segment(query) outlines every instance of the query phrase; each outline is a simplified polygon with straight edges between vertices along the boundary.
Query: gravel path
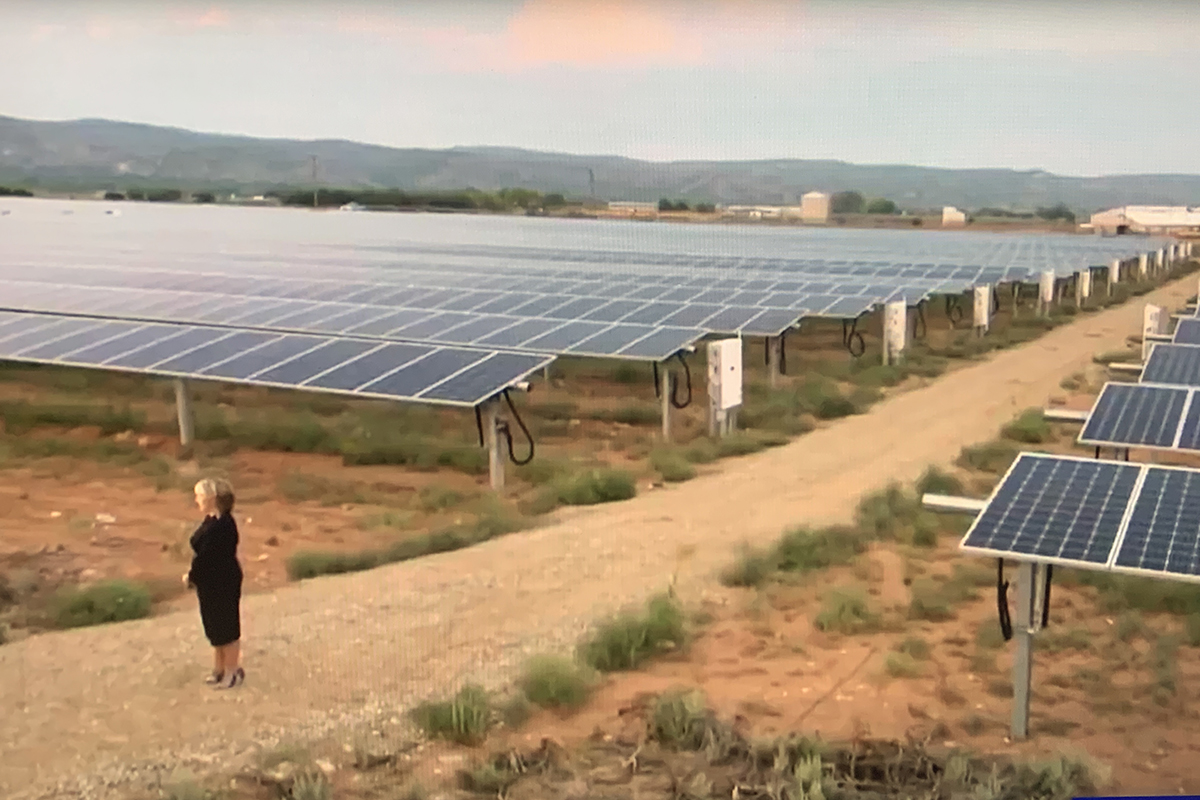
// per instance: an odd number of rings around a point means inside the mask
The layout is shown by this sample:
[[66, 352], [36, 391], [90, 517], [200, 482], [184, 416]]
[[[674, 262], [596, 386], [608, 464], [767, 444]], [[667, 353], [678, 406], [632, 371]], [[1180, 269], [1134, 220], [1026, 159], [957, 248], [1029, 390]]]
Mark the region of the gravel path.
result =
[[[0, 795], [7, 798], [107, 797], [131, 782], [142, 785], [178, 765], [231, 767], [263, 745], [340, 731], [357, 722], [398, 715], [416, 700], [449, 692], [464, 679], [499, 686], [530, 652], [570, 646], [596, 618], [662, 589], [680, 564], [680, 552], [695, 549], [679, 575], [679, 591], [690, 600], [723, 593], [712, 577], [742, 541], [769, 542], [790, 524], [845, 521], [861, 495], [895, 480], [913, 481], [929, 463], [949, 463], [964, 445], [990, 438], [1017, 410], [1046, 402], [1065, 375], [1084, 369], [1094, 353], [1122, 346], [1127, 336], [1141, 329], [1142, 301], [1078, 320], [1031, 343], [879, 404], [869, 414], [840, 421], [786, 446], [723, 464], [718, 472], [617, 505], [565, 512], [556, 524], [458, 551], [351, 575], [321, 578], [243, 600], [248, 683], [236, 692], [214, 692], [200, 684], [210, 656], [193, 611], [136, 622], [35, 636], [0, 650]], [[1194, 277], [1158, 290], [1145, 299], [1174, 308], [1196, 289]]]

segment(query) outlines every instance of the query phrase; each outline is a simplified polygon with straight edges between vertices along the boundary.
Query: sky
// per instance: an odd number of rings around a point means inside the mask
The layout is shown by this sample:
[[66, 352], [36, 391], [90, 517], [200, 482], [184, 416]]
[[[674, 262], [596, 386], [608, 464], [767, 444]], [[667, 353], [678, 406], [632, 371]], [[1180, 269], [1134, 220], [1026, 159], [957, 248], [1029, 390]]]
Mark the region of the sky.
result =
[[495, 145], [584, 154], [612, 154], [652, 160], [818, 158], [858, 163], [1031, 169], [1085, 176], [1120, 173], [1200, 173], [1200, 104], [1192, 99], [1200, 69], [1200, 1], [1077, 2], [853, 0], [477, 0], [382, 2], [176, 2], [172, 0], [0, 0], [0, 115], [39, 119], [105, 118], [256, 136], [307, 139], [337, 138], [401, 147]]

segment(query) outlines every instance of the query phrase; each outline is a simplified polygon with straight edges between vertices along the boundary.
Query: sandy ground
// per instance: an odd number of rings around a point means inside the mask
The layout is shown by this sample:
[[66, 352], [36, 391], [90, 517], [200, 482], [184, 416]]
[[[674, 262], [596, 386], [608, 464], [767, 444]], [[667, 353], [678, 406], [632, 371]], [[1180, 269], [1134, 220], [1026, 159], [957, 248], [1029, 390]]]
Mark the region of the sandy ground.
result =
[[[15, 798], [55, 796], [55, 788], [88, 787], [128, 779], [137, 768], [141, 778], [180, 763], [229, 765], [261, 746], [318, 734], [361, 720], [396, 718], [407, 705], [471, 679], [498, 686], [530, 652], [569, 646], [595, 618], [662, 589], [674, 575], [684, 600], [729, 599], [714, 577], [743, 541], [766, 543], [792, 524], [846, 521], [861, 495], [895, 481], [911, 481], [931, 463], [950, 463], [964, 444], [989, 439], [1017, 410], [1046, 403], [1064, 376], [1084, 369], [1095, 352], [1122, 347], [1127, 336], [1140, 330], [1143, 302], [1084, 317], [1020, 349], [1000, 353], [947, 379], [877, 404], [868, 414], [841, 421], [780, 448], [726, 463], [721, 471], [617, 505], [564, 513], [555, 524], [460, 551], [353, 575], [318, 579], [249, 597], [243, 604], [248, 684], [237, 692], [213, 692], [199, 684], [209, 658], [193, 611], [114, 626], [39, 635], [0, 649], [0, 793]], [[1175, 308], [1195, 289], [1193, 277], [1151, 293], [1145, 300]]]

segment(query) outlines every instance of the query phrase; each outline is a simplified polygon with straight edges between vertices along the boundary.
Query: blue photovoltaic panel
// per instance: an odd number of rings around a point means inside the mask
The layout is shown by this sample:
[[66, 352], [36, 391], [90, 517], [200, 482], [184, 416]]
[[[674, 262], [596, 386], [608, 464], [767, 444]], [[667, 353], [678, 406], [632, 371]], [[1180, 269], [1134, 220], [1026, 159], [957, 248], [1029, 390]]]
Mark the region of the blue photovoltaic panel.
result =
[[1159, 343], [1154, 345], [1142, 371], [1141, 381], [1145, 383], [1190, 386], [1200, 386], [1200, 347], [1189, 345]]
[[1180, 319], [1175, 329], [1173, 337], [1174, 343], [1181, 344], [1200, 345], [1200, 319], [1194, 318]]
[[1142, 446], [1162, 448], [1170, 448], [1174, 446], [1190, 390], [1185, 388], [1164, 387], [1139, 384], [1108, 383], [1103, 388], [1078, 438], [1080, 444], [1097, 445]]
[[1021, 453], [962, 541], [962, 548], [1018, 558], [1083, 562], [1095, 565], [1106, 564], [1133, 495], [1141, 467], [1133, 464]]
[[1143, 571], [1171, 575], [1200, 577], [1200, 471], [1156, 467], [1147, 467], [1143, 483], [1112, 565], [1115, 569]]
[[1200, 451], [1200, 398], [1195, 397], [1197, 393], [1194, 389], [1192, 397], [1181, 426], [1179, 438], [1176, 445], [1177, 449]]
[[[313, 389], [360, 396], [457, 405], [476, 405], [547, 365], [553, 358], [544, 355], [267, 332], [186, 325], [149, 325], [141, 322], [78, 318], [0, 311], [0, 360], [126, 370], [151, 375], [209, 378], [252, 384]], [[38, 332], [43, 336], [41, 344], [31, 344], [26, 338]]]

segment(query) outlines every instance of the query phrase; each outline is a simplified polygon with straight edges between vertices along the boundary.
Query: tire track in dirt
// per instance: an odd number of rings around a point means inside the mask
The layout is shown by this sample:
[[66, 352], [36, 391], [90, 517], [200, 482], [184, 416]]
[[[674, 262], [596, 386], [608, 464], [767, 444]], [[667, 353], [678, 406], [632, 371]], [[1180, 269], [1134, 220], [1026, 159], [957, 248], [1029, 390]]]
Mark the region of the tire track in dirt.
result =
[[531, 651], [570, 646], [595, 618], [662, 589], [679, 566], [680, 549], [695, 548], [680, 570], [678, 589], [690, 600], [725, 593], [712, 577], [743, 541], [768, 543], [790, 524], [845, 522], [861, 495], [895, 480], [912, 481], [931, 463], [949, 464], [964, 445], [990, 438], [1017, 410], [1046, 402], [1065, 375], [1084, 369], [1096, 352], [1121, 347], [1128, 335], [1139, 332], [1144, 301], [1175, 307], [1196, 289], [1195, 278], [1185, 278], [1119, 308], [1087, 315], [1034, 341], [877, 404], [868, 414], [839, 421], [780, 448], [723, 463], [719, 471], [621, 504], [567, 512], [554, 524], [463, 550], [351, 575], [323, 578], [244, 599], [248, 682], [239, 692], [212, 692], [199, 683], [209, 658], [194, 611], [114, 626], [45, 634], [0, 649], [0, 794], [11, 798], [55, 796], [55, 786], [87, 791], [131, 778], [124, 765], [139, 764], [143, 782], [148, 771], [180, 764], [234, 766], [262, 744], [329, 732], [378, 715], [393, 716], [412, 702], [448, 691], [467, 678], [498, 686]]

